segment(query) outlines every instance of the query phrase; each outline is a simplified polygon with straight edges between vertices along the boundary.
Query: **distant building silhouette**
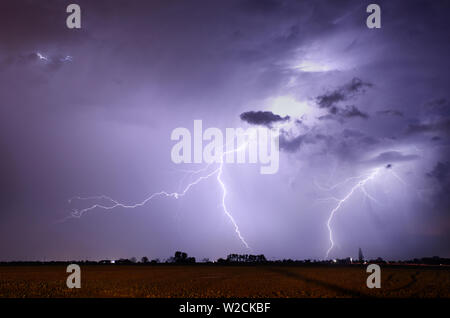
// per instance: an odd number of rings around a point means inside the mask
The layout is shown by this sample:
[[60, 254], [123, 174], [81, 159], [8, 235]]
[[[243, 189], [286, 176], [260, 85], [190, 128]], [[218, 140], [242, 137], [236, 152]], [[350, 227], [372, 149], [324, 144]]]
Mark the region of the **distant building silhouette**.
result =
[[359, 262], [362, 262], [360, 263], [364, 262], [364, 258], [361, 248], [359, 248], [358, 255]]

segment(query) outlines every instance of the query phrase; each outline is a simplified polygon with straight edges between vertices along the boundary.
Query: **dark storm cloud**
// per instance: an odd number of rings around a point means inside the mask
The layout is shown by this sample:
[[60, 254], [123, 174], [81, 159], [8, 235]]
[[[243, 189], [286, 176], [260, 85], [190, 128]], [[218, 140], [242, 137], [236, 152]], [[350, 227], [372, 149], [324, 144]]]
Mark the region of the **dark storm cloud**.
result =
[[436, 222], [435, 227], [437, 232], [442, 239], [447, 239], [448, 231], [450, 228], [450, 195], [449, 197], [450, 189], [450, 161], [440, 161], [435, 164], [432, 170], [427, 173], [426, 176], [436, 181], [437, 185], [433, 187], [433, 191], [431, 195], [431, 205], [430, 218]]
[[242, 8], [249, 11], [250, 13], [259, 12], [269, 13], [269, 14], [274, 12], [274, 10], [279, 10], [283, 5], [283, 1], [273, 0], [245, 0], [241, 2], [241, 4]]
[[369, 160], [368, 161], [368, 162], [376, 164], [378, 163], [381, 164], [387, 163], [404, 162], [416, 160], [420, 158], [419, 156], [415, 155], [409, 155], [411, 154], [406, 155], [400, 152], [396, 151], [386, 151]]
[[322, 108], [329, 108], [333, 107], [336, 103], [346, 100], [346, 97], [342, 92], [338, 91], [333, 91], [335, 92], [328, 93], [324, 95], [321, 95], [317, 97], [317, 104]]
[[380, 141], [379, 139], [373, 136], [368, 136], [364, 133], [362, 131], [351, 129], [344, 129], [342, 133], [342, 137], [344, 138], [355, 139], [357, 143], [355, 147], [359, 149], [363, 149], [367, 146], [371, 146], [379, 143]]
[[368, 119], [370, 115], [360, 110], [356, 105], [340, 105], [340, 104], [353, 98], [357, 95], [365, 92], [365, 88], [374, 86], [371, 83], [365, 82], [360, 79], [355, 77], [348, 83], [339, 87], [335, 90], [331, 92], [320, 95], [315, 99], [318, 106], [327, 110], [329, 114], [320, 116], [318, 120], [336, 120], [342, 123], [344, 119], [357, 118]]
[[[324, 134], [301, 134], [292, 136], [289, 134], [285, 133], [280, 136], [280, 149], [289, 152], [294, 152], [299, 151], [303, 143], [315, 144], [319, 142], [322, 144], [322, 150], [336, 153], [340, 158], [351, 157], [350, 152], [361, 151], [361, 147], [373, 146], [379, 142], [376, 137], [369, 136], [359, 131], [348, 129], [344, 129], [343, 133], [339, 135], [337, 139], [331, 136]], [[369, 116], [367, 113], [363, 112], [355, 105], [339, 105], [344, 101], [351, 99], [357, 95], [365, 92], [365, 88], [374, 86], [371, 83], [365, 82], [355, 76], [351, 81], [339, 87], [331, 93], [322, 94], [315, 99], [320, 108], [325, 108], [329, 113], [318, 117], [319, 121], [335, 121], [344, 124], [346, 119], [359, 118], [368, 120]], [[338, 139], [342, 139], [353, 137], [355, 140], [349, 143]], [[319, 128], [321, 126], [317, 124], [312, 128]]]
[[449, 117], [450, 115], [450, 102], [445, 98], [438, 98], [440, 99], [435, 99], [428, 102], [424, 105], [426, 113], [433, 115], [445, 117]]
[[361, 144], [367, 145], [368, 146], [372, 146], [380, 143], [380, 140], [378, 138], [371, 136], [365, 136], [360, 139]]
[[24, 54], [23, 50], [33, 51], [38, 49], [43, 46], [57, 43], [58, 47], [62, 48], [74, 43], [80, 44], [86, 40], [86, 30], [84, 29], [74, 31], [64, 27], [67, 15], [65, 7], [72, 2], [55, 0], [37, 1], [29, 1], [20, 0], [16, 1], [0, 1], [0, 42], [2, 45], [3, 52]]
[[[214, 178], [198, 185], [179, 205], [180, 231], [172, 218], [175, 207], [170, 200], [159, 200], [136, 211], [93, 211], [85, 217], [49, 228], [45, 227], [71, 212], [66, 200], [73, 195], [111, 194], [113, 198], [130, 202], [143, 199], [150, 191], [171, 190], [179, 185], [181, 175], [164, 173], [175, 168], [169, 159], [171, 128], [191, 126], [193, 118], [203, 118], [210, 126], [227, 127], [244, 111], [263, 104], [275, 113], [246, 114], [253, 124], [269, 125], [283, 119], [270, 102], [274, 97], [289, 96], [309, 106], [313, 100], [317, 107], [289, 132], [281, 132], [280, 149], [291, 154], [280, 167], [279, 181], [265, 182], [244, 166], [227, 166], [226, 184], [237, 195], [236, 185], [247, 188], [244, 199], [235, 194], [228, 197], [231, 212], [251, 245], [266, 255], [299, 258], [322, 258], [328, 243], [323, 221], [329, 211], [328, 206], [315, 205], [309, 181], [316, 177], [334, 183], [359, 174], [370, 165], [365, 160], [373, 158], [375, 164], [397, 162], [393, 169], [413, 187], [424, 188], [427, 184], [410, 176], [419, 171], [427, 183], [435, 183], [436, 224], [443, 224], [448, 210], [445, 188], [439, 182], [448, 166], [444, 147], [448, 147], [446, 120], [448, 116], [448, 77], [450, 46], [448, 39], [450, 1], [380, 1], [382, 12], [382, 29], [368, 30], [365, 24], [365, 4], [357, 0], [328, 1], [252, 0], [209, 1], [77, 0], [82, 9], [82, 30], [71, 30], [65, 27], [67, 1], [0, 0], [0, 146], [5, 154], [0, 160], [0, 196], [4, 205], [0, 215], [0, 257], [7, 259], [117, 258], [144, 255], [163, 258], [180, 248], [194, 254], [213, 258], [243, 248], [220, 213], [210, 213], [221, 200]], [[416, 220], [418, 215], [425, 215], [423, 223], [427, 223], [431, 208], [423, 208], [412, 190], [407, 192], [400, 183], [372, 181], [369, 188], [385, 187], [395, 183], [386, 205], [373, 213], [390, 224], [381, 231], [369, 221], [348, 231], [337, 224], [351, 223], [348, 218], [366, 211], [360, 206], [346, 205], [336, 221], [336, 238], [342, 249], [333, 250], [335, 257], [353, 256], [352, 242], [376, 246], [370, 252], [373, 256], [416, 257], [423, 253], [450, 254], [448, 235], [437, 237], [438, 244], [424, 238], [422, 250], [416, 247], [417, 238], [412, 236], [397, 212], [399, 207], [410, 206], [407, 221]], [[296, 67], [309, 60], [329, 71], [307, 72]], [[286, 191], [286, 176], [295, 180], [294, 192]], [[427, 154], [415, 159], [414, 146]], [[49, 61], [38, 59], [37, 51], [48, 57]], [[207, 225], [220, 223], [223, 231]], [[300, 204], [309, 213], [298, 213]], [[72, 61], [62, 61], [67, 55], [74, 56]], [[444, 166], [434, 167], [439, 160]]]
[[30, 67], [35, 67], [44, 71], [55, 71], [59, 69], [66, 64], [73, 62], [73, 57], [67, 55], [65, 56], [59, 54], [55, 55], [47, 56], [39, 52], [33, 52], [26, 54], [20, 54], [16, 56], [10, 56], [6, 58], [2, 61], [0, 61], [0, 69], [6, 69], [14, 67], [19, 67], [23, 66]]
[[[319, 153], [325, 150], [332, 152], [339, 152], [339, 146], [335, 146], [342, 141], [338, 140], [340, 139], [330, 135], [319, 133], [315, 133], [311, 132], [297, 135], [293, 135], [290, 133], [282, 130], [280, 134], [280, 149], [287, 152], [292, 153], [300, 151], [303, 145], [321, 145], [318, 151]], [[361, 140], [367, 137], [362, 137]]]
[[281, 134], [280, 137], [279, 143], [280, 149], [281, 150], [289, 152], [295, 152], [299, 150], [306, 137], [306, 135], [299, 135], [292, 138], [287, 137], [285, 134]]
[[344, 138], [359, 138], [365, 136], [365, 134], [359, 130], [349, 129], [348, 130], [347, 128], [343, 130], [342, 134]]
[[356, 106], [352, 105], [348, 106], [345, 106], [342, 110], [338, 112], [338, 116], [339, 115], [345, 118], [360, 117], [364, 119], [368, 119], [369, 117], [369, 115], [359, 110]]
[[318, 117], [319, 120], [334, 120], [338, 121], [342, 123], [344, 119], [346, 119], [358, 117], [364, 119], [368, 119], [369, 115], [359, 110], [356, 106], [352, 105], [346, 105], [345, 107], [339, 108], [334, 106], [330, 108], [329, 109], [329, 114], [321, 116]]
[[445, 161], [447, 162], [438, 162], [431, 171], [427, 173], [428, 177], [436, 179], [440, 184], [444, 186], [448, 183], [449, 183], [450, 177], [450, 161]]
[[240, 119], [250, 124], [255, 125], [260, 125], [268, 127], [271, 127], [273, 123], [282, 122], [288, 121], [291, 118], [288, 116], [282, 117], [269, 111], [247, 111], [249, 112], [245, 112], [240, 115]]
[[407, 134], [416, 134], [434, 132], [439, 132], [439, 131], [448, 133], [450, 130], [450, 119], [446, 119], [444, 120], [440, 120], [436, 122], [432, 123], [427, 123], [409, 124], [407, 130]]
[[325, 108], [329, 109], [335, 107], [339, 103], [350, 99], [359, 93], [364, 92], [365, 87], [370, 87], [374, 86], [371, 83], [365, 82], [360, 79], [355, 77], [348, 83], [342, 86], [331, 92], [321, 95], [316, 98], [316, 101], [320, 108]]
[[404, 116], [403, 112], [396, 110], [389, 109], [380, 111], [375, 112], [379, 115], [383, 115], [396, 116], [402, 117]]
[[16, 55], [10, 55], [6, 56], [1, 59], [0, 60], [0, 69], [4, 70], [5, 69], [11, 66], [21, 65], [25, 65], [39, 62], [39, 59], [37, 54], [33, 52], [32, 53]]
[[319, 120], [331, 120], [336, 118], [332, 115], [334, 114], [326, 114], [328, 115], [323, 115], [318, 117]]

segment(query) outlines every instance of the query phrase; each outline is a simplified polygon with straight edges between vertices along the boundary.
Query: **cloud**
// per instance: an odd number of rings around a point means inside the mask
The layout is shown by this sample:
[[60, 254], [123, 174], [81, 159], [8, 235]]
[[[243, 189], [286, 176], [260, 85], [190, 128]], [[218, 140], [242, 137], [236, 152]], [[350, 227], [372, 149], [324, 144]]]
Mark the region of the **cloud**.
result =
[[376, 115], [380, 115], [397, 116], [402, 117], [404, 116], [403, 112], [396, 110], [387, 109], [385, 110], [375, 112], [378, 114]]
[[334, 140], [332, 136], [322, 134], [318, 133], [306, 133], [293, 136], [289, 132], [282, 130], [280, 136], [280, 149], [291, 153], [300, 150], [301, 146], [305, 144], [316, 144], [321, 142], [329, 146]]
[[428, 102], [424, 105], [426, 113], [430, 115], [439, 116], [445, 117], [450, 116], [450, 102], [445, 98], [437, 98], [439, 99], [434, 99]]
[[2, 21], [2, 28], [0, 28], [0, 43], [2, 43], [2, 51], [18, 53], [39, 48], [43, 46], [48, 47], [48, 43], [58, 43], [59, 48], [71, 44], [81, 44], [86, 36], [89, 28], [83, 28], [75, 32], [65, 26], [65, 20], [67, 16], [65, 9], [67, 5], [58, 0], [36, 1], [31, 1], [18, 0], [14, 1], [0, 1], [0, 21]]
[[329, 114], [318, 117], [319, 120], [336, 120], [342, 123], [344, 118], [350, 118], [359, 117], [364, 119], [368, 119], [369, 115], [359, 110], [356, 106], [352, 105], [348, 105], [343, 108], [338, 108], [334, 106], [329, 109]]
[[54, 54], [50, 56], [43, 54], [39, 52], [32, 52], [23, 54], [10, 55], [0, 61], [0, 69], [6, 69], [10, 67], [15, 67], [23, 65], [28, 66], [34, 65], [35, 66], [40, 66], [40, 69], [51, 71], [58, 70], [65, 64], [73, 62], [72, 56], [68, 55]]
[[372, 87], [373, 84], [365, 82], [355, 76], [350, 82], [344, 85], [329, 93], [324, 94], [317, 97], [316, 101], [320, 108], [325, 108], [329, 109], [336, 106], [339, 103], [350, 99], [360, 92], [364, 92], [366, 87]]
[[379, 143], [379, 141], [376, 137], [368, 136], [362, 132], [358, 130], [348, 129], [344, 129], [342, 133], [342, 136], [346, 139], [353, 139], [357, 141], [358, 142], [358, 146], [356, 147], [360, 148], [365, 145], [368, 146], [374, 145]]
[[288, 152], [294, 152], [300, 149], [300, 147], [303, 143], [306, 136], [307, 135], [299, 135], [295, 137], [291, 138], [287, 137], [284, 133], [280, 135], [280, 139], [279, 146], [280, 144], [280, 149], [285, 151]]
[[448, 162], [438, 162], [432, 170], [428, 173], [427, 174], [428, 177], [436, 179], [441, 185], [445, 185], [448, 181], [450, 174], [450, 161], [446, 161]]
[[330, 120], [334, 119], [334, 116], [331, 114], [326, 114], [328, 115], [319, 116], [318, 119], [321, 120]]
[[445, 222], [446, 219], [449, 220], [448, 218], [450, 209], [450, 198], [448, 194], [450, 190], [450, 161], [440, 162], [439, 160], [430, 172], [426, 173], [426, 176], [437, 181], [438, 185], [432, 188], [433, 190], [432, 198], [433, 208], [433, 213], [438, 214], [439, 223]]
[[365, 136], [365, 134], [360, 131], [352, 129], [344, 129], [342, 133], [343, 137], [346, 138], [357, 138]]
[[328, 93], [317, 97], [317, 104], [318, 104], [320, 108], [330, 108], [335, 104], [342, 101], [346, 100], [346, 97], [342, 92], [338, 91], [333, 91], [335, 92]]
[[274, 10], [277, 10], [281, 8], [283, 4], [283, 2], [274, 0], [247, 0], [242, 2], [242, 7], [247, 11], [254, 13], [254, 12], [273, 13]]
[[365, 88], [373, 86], [371, 83], [365, 82], [355, 76], [350, 82], [342, 86], [331, 92], [316, 97], [316, 102], [319, 108], [327, 109], [329, 114], [321, 116], [317, 119], [322, 120], [336, 120], [342, 123], [343, 119], [353, 118], [357, 117], [365, 119], [369, 118], [368, 114], [359, 110], [359, 108], [354, 105], [350, 105], [340, 106], [340, 103], [350, 100], [358, 94], [365, 91]]
[[402, 152], [394, 151], [386, 151], [388, 152], [383, 152], [378, 155], [375, 157], [366, 162], [382, 164], [388, 163], [399, 162], [404, 162], [416, 160], [420, 157], [416, 155], [407, 155], [400, 153]]
[[434, 123], [428, 123], [410, 124], [408, 125], [407, 134], [411, 134], [424, 133], [440, 131], [449, 132], [450, 130], [450, 119], [444, 119], [446, 120], [441, 120]]
[[338, 112], [339, 115], [346, 118], [356, 117], [360, 117], [366, 119], [370, 116], [369, 115], [359, 110], [356, 106], [352, 105], [351, 106], [347, 106], [343, 109]]
[[250, 112], [245, 112], [240, 115], [241, 120], [253, 125], [260, 125], [265, 126], [270, 128], [273, 123], [280, 122], [288, 121], [290, 118], [289, 116], [282, 117], [269, 111], [248, 111]]

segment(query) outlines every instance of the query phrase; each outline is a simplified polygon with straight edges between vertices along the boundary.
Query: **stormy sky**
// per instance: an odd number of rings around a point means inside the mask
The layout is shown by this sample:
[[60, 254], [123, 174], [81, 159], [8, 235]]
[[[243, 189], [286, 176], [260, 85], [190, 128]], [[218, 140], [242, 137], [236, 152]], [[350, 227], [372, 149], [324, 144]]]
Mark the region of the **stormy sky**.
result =
[[[265, 254], [267, 258], [323, 259], [330, 246], [327, 222], [334, 207], [360, 182], [376, 169], [380, 172], [352, 194], [335, 214], [331, 224], [334, 243], [329, 258], [356, 257], [359, 246], [367, 258], [401, 259], [437, 255], [450, 258], [450, 172], [449, 145], [450, 120], [448, 15], [449, 1], [377, 1], [381, 8], [381, 29], [367, 29], [367, 1], [289, 1], [285, 0], [199, 1], [76, 1], [82, 9], [82, 29], [66, 28], [66, 6], [75, 1], [4, 1], [0, 2], [0, 260], [111, 259], [134, 256], [165, 259], [179, 249], [199, 259], [223, 257], [230, 253]], [[259, 174], [259, 166], [224, 164], [222, 179], [227, 189], [226, 204], [250, 250], [242, 244], [221, 205], [222, 189], [214, 177], [197, 184], [181, 199], [159, 197], [138, 208], [93, 209], [76, 219], [72, 212], [96, 204], [112, 204], [107, 199], [68, 200], [75, 196], [85, 197], [105, 195], [125, 204], [137, 203], [158, 191], [180, 191], [196, 177], [187, 171], [205, 168], [202, 164], [173, 164], [171, 132], [179, 126], [192, 130], [195, 119], [202, 119], [204, 127], [222, 128], [281, 125], [279, 172], [268, 175]]]

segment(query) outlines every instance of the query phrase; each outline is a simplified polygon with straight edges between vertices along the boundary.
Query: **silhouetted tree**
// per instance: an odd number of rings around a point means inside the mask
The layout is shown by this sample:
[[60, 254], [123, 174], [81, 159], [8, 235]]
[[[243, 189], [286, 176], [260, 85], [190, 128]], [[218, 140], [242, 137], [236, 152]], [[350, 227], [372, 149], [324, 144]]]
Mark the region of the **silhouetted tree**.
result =
[[256, 261], [259, 262], [267, 262], [266, 258], [265, 258], [264, 254], [261, 254], [256, 256]]
[[196, 261], [195, 257], [189, 257], [186, 259], [186, 263], [196, 263]]
[[229, 262], [242, 262], [247, 263], [264, 262], [268, 262], [263, 254], [259, 255], [254, 255], [244, 254], [240, 255], [236, 254], [229, 254], [227, 257], [226, 261]]
[[178, 263], [195, 263], [195, 258], [193, 257], [188, 257], [187, 253], [182, 252], [180, 251], [176, 251], [175, 254], [173, 258], [173, 262]]
[[149, 261], [149, 259], [145, 256], [141, 258], [141, 262], [144, 263], [148, 263]]
[[115, 262], [118, 264], [132, 264], [132, 261], [128, 259], [124, 259], [122, 258], [117, 261]]
[[387, 263], [382, 259], [384, 258], [379, 257], [374, 261], [377, 263]]
[[364, 260], [364, 258], [361, 248], [359, 248], [358, 255], [359, 262], [361, 262], [361, 264]]
[[174, 261], [178, 263], [184, 262], [187, 258], [187, 253], [182, 252], [180, 251], [176, 251], [174, 257]]

